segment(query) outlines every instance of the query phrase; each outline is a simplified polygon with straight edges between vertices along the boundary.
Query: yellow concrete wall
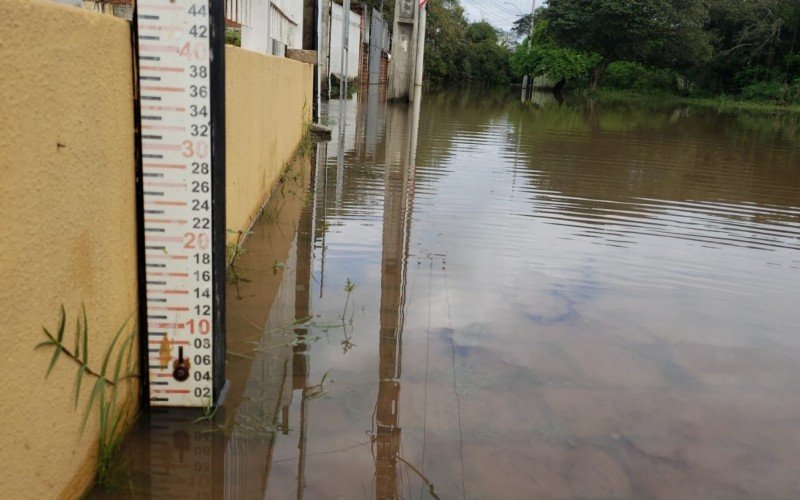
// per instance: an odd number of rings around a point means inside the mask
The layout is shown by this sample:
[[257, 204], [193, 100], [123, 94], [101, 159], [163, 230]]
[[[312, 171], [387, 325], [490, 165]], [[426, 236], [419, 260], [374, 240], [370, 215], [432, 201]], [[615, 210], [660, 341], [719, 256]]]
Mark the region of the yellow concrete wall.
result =
[[43, 339], [42, 326], [57, 327], [60, 303], [65, 304], [71, 325], [66, 337], [72, 342], [75, 316], [84, 302], [89, 320], [90, 364], [98, 368], [114, 332], [136, 310], [136, 251], [134, 164], [134, 144], [129, 29], [127, 22], [79, 9], [37, 0], [0, 0], [0, 249], [0, 371], [4, 393], [0, 409], [0, 498], [49, 498], [78, 495], [93, 479], [97, 429], [96, 418], [91, 420], [82, 438], [78, 435], [81, 413], [89, 394], [85, 384], [78, 411], [74, 409], [73, 395], [76, 367], [63, 356], [48, 379], [44, 378], [52, 350], [32, 348]]
[[[115, 331], [128, 317], [136, 318], [137, 298], [134, 143], [130, 30], [127, 21], [42, 0], [0, 0], [0, 259], [0, 368], [4, 390], [0, 413], [0, 498], [33, 498], [76, 497], [89, 486], [96, 470], [97, 419], [91, 419], [83, 436], [79, 435], [80, 422], [89, 392], [86, 382], [76, 411], [73, 396], [76, 366], [63, 356], [48, 379], [44, 378], [52, 350], [33, 348], [43, 337], [41, 327], [57, 327], [61, 303], [65, 305], [71, 327], [82, 303], [86, 305], [90, 326], [90, 365], [98, 367]], [[230, 47], [227, 51], [227, 184], [228, 228], [246, 228], [272, 189], [285, 163], [292, 157], [310, 116], [312, 67], [303, 63], [251, 53]], [[73, 332], [70, 327], [66, 337], [72, 342]]]
[[313, 85], [313, 66], [288, 59], [259, 54], [231, 46], [226, 46], [226, 188], [227, 224], [229, 229], [238, 230], [247, 229], [279, 178], [285, 165], [292, 157], [311, 117]]

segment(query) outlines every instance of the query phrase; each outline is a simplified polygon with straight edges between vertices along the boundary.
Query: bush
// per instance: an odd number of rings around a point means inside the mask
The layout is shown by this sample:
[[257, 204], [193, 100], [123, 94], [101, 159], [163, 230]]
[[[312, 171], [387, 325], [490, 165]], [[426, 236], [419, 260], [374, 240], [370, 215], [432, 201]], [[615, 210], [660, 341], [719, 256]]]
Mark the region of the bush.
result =
[[790, 85], [776, 81], [771, 81], [756, 83], [745, 86], [742, 90], [741, 95], [744, 99], [768, 101], [778, 104], [796, 104], [800, 103], [800, 79]]
[[229, 45], [233, 45], [241, 48], [241, 34], [240, 30], [233, 28], [226, 28], [225, 35], [225, 43]]
[[638, 90], [655, 90], [674, 91], [678, 90], [677, 82], [678, 76], [674, 71], [667, 69], [659, 69], [649, 68], [636, 82], [634, 87]]
[[603, 82], [604, 86], [620, 89], [633, 89], [638, 80], [643, 77], [647, 70], [644, 66], [638, 63], [626, 61], [617, 61], [610, 64], [606, 71]]
[[678, 75], [673, 71], [668, 69], [650, 68], [636, 62], [624, 61], [617, 61], [610, 64], [607, 68], [603, 82], [603, 86], [620, 89], [631, 89], [639, 91], [650, 91], [654, 90], [665, 91], [678, 91]]
[[800, 78], [800, 54], [793, 54], [785, 57], [785, 63], [787, 75], [791, 77]]

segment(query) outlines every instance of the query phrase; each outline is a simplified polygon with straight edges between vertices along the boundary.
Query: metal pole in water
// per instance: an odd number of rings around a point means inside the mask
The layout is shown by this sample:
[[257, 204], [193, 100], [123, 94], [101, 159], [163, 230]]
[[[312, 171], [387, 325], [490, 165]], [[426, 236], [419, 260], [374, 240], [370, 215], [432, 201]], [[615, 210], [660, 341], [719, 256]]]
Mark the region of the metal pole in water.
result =
[[348, 69], [347, 64], [349, 57], [349, 22], [350, 0], [344, 0], [343, 5], [342, 49], [341, 52], [341, 64], [340, 68], [342, 72], [340, 82], [340, 100], [344, 100], [346, 97], [347, 83], [347, 75]]
[[417, 46], [415, 74], [415, 86], [421, 86], [423, 78], [424, 61], [425, 43], [427, 2], [420, 2], [421, 5], [419, 13], [419, 18], [417, 36]]
[[[536, 7], [536, 0], [532, 0], [532, 5], [529, 30], [529, 45], [533, 42], [532, 38], [534, 29], [534, 15]], [[523, 80], [523, 86], [527, 92], [529, 82], [532, 91], [535, 83], [535, 77], [532, 73], [530, 76], [530, 81], [528, 81], [528, 75], [525, 75], [525, 78]]]

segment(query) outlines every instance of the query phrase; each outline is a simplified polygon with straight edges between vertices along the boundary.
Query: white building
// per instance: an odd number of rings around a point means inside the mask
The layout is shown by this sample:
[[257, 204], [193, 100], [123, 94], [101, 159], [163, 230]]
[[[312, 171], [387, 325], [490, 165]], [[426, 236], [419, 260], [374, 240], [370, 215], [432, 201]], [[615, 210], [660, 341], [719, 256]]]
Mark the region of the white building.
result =
[[226, 0], [226, 17], [230, 24], [241, 26], [241, 47], [248, 50], [263, 53], [283, 56], [286, 48], [303, 48], [303, 0]]

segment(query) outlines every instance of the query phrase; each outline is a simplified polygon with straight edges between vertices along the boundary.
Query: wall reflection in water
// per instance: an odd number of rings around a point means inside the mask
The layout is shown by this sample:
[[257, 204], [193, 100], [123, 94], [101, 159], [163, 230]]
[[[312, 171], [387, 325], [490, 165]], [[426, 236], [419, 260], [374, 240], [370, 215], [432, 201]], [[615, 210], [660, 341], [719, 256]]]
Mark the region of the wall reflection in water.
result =
[[[316, 145], [308, 186], [303, 186], [309, 200], [300, 211], [292, 246], [282, 267], [285, 271], [259, 339], [238, 407], [234, 411], [225, 453], [225, 498], [253, 498], [262, 496], [268, 491], [276, 437], [294, 431], [297, 441], [295, 493], [299, 499], [304, 496], [308, 422], [308, 401], [325, 390], [325, 381], [311, 384], [309, 377], [315, 325], [311, 309], [311, 292], [317, 279], [321, 296], [325, 291], [326, 217], [329, 206], [340, 207], [343, 202], [346, 165], [345, 157], [367, 158], [385, 164], [384, 175], [380, 276], [378, 371], [375, 375], [378, 388], [374, 414], [374, 431], [369, 437], [375, 461], [375, 495], [379, 498], [398, 497], [398, 460], [401, 432], [399, 424], [403, 314], [406, 267], [420, 98], [411, 106], [385, 104], [378, 91], [365, 94], [366, 106], [354, 106], [352, 102], [331, 103], [331, 115], [338, 117], [333, 141]], [[347, 351], [349, 326], [345, 312], [342, 347]], [[332, 197], [328, 194], [329, 169], [335, 169]], [[313, 277], [314, 251], [319, 250], [319, 273]], [[292, 415], [294, 399], [299, 399], [299, 413]], [[335, 164], [328, 162], [329, 152], [335, 152]], [[238, 316], [234, 302], [230, 316]]]

